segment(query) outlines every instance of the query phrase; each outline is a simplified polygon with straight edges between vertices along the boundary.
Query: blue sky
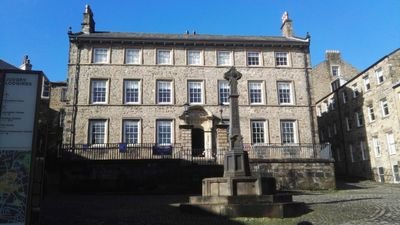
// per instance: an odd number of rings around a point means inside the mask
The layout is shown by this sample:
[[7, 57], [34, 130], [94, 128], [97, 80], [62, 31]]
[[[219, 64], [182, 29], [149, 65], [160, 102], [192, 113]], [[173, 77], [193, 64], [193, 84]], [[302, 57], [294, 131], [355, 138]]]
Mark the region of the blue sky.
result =
[[81, 29], [82, 14], [86, 3], [90, 4], [93, 11], [96, 24], [96, 30], [128, 32], [175, 33], [183, 33], [188, 30], [203, 34], [247, 35], [280, 36], [281, 15], [284, 11], [288, 11], [293, 23], [295, 34], [303, 38], [308, 31], [311, 35], [311, 50], [312, 64], [316, 65], [324, 59], [324, 53], [327, 49], [340, 50], [344, 59], [361, 71], [385, 55], [400, 47], [400, 0], [336, 0], [332, 1], [318, 0], [217, 0], [186, 1], [180, 0], [148, 0], [144, 1], [132, 0], [97, 1], [93, 0], [61, 0], [57, 1], [43, 0], [0, 0], [0, 24], [1, 28], [0, 43], [0, 58], [14, 65], [20, 65], [24, 54], [29, 54], [34, 70], [43, 70], [52, 81], [65, 80], [67, 75], [68, 51], [69, 44], [67, 34], [69, 25], [75, 33]]

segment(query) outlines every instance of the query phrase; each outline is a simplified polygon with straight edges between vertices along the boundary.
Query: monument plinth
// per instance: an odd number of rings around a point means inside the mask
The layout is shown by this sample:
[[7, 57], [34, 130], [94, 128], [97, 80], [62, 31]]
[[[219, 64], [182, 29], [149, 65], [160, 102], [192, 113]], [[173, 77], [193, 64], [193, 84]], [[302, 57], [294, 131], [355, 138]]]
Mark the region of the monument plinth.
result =
[[285, 194], [275, 194], [275, 190], [264, 191], [261, 177], [251, 176], [249, 165], [247, 152], [243, 150], [243, 140], [240, 130], [240, 122], [238, 96], [239, 97], [237, 85], [239, 80], [243, 75], [233, 67], [224, 74], [224, 78], [229, 81], [230, 89], [230, 109], [229, 142], [229, 151], [226, 152], [224, 159], [224, 173], [223, 177], [206, 178], [202, 182], [202, 196], [194, 196], [190, 197], [189, 202], [180, 205], [181, 210], [189, 212], [205, 212], [223, 216], [236, 217], [277, 217], [279, 218], [291, 216], [297, 216], [304, 203], [292, 202], [292, 196]]

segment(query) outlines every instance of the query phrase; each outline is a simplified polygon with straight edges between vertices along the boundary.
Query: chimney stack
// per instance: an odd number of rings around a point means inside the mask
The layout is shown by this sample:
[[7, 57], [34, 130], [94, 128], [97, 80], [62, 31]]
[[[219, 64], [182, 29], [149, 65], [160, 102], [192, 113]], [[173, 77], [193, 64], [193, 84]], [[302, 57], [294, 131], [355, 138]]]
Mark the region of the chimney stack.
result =
[[32, 63], [31, 65], [30, 60], [28, 56], [29, 55], [25, 55], [23, 59], [22, 65], [19, 68], [23, 70], [29, 71], [32, 70]]
[[332, 62], [337, 62], [341, 60], [341, 56], [340, 51], [336, 50], [326, 50], [325, 55], [327, 61]]
[[85, 11], [83, 15], [83, 21], [81, 25], [82, 25], [82, 32], [86, 34], [92, 33], [95, 32], [95, 23], [93, 19], [93, 14], [91, 9], [89, 5], [86, 5], [85, 7]]
[[281, 27], [282, 35], [285, 37], [293, 37], [293, 34], [292, 21], [289, 17], [289, 15], [287, 11], [286, 10], [282, 16], [282, 23]]

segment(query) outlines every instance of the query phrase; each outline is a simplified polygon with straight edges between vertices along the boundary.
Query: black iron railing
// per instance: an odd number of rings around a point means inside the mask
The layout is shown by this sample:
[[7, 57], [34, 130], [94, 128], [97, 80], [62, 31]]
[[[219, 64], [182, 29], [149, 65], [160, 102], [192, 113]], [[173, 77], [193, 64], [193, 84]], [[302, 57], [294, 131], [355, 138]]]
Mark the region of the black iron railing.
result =
[[[105, 144], [94, 144], [90, 145], [86, 144], [66, 145], [61, 145], [57, 155], [59, 159], [76, 161], [77, 160], [129, 160], [152, 159], [180, 159], [194, 163], [205, 164], [217, 163], [220, 164], [223, 162], [224, 155], [228, 149], [191, 149], [183, 147], [179, 144], [169, 145], [159, 145], [152, 143], [131, 144], [119, 143], [109, 143]], [[293, 144], [289, 145], [275, 144], [264, 144], [260, 145], [244, 144], [244, 150], [247, 151], [250, 159], [319, 159], [323, 158], [327, 159], [331, 159], [331, 153], [330, 146], [327, 142], [326, 144]]]

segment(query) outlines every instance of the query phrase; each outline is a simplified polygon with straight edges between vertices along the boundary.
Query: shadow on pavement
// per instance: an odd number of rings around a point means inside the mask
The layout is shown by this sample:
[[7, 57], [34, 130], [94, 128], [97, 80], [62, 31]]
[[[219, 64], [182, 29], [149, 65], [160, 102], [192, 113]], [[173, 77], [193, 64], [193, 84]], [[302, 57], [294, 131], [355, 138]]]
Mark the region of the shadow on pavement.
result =
[[342, 200], [327, 201], [323, 202], [319, 202], [307, 203], [307, 205], [311, 205], [326, 204], [333, 204], [347, 202], [357, 201], [364, 200], [381, 199], [383, 198], [373, 197], [375, 198], [358, 198]]
[[41, 218], [41, 225], [89, 225], [93, 224], [110, 225], [129, 225], [133, 224], [138, 225], [164, 225], [175, 224], [198, 225], [210, 224], [227, 225], [243, 225], [243, 223], [229, 219], [229, 218], [212, 215], [198, 215], [182, 213], [179, 209], [178, 204], [188, 201], [188, 196], [174, 195], [156, 195], [148, 196], [107, 194], [109, 195], [91, 195], [55, 193], [46, 196], [43, 200]]

